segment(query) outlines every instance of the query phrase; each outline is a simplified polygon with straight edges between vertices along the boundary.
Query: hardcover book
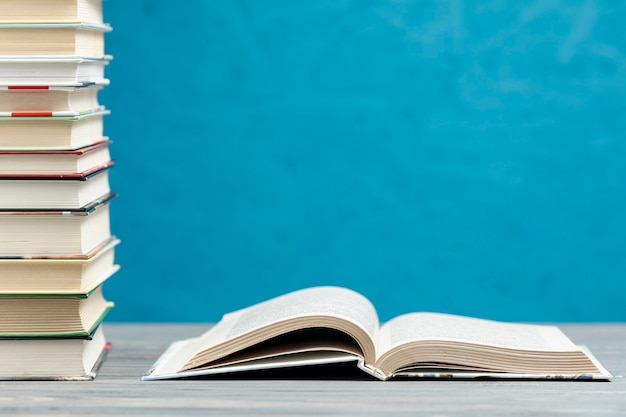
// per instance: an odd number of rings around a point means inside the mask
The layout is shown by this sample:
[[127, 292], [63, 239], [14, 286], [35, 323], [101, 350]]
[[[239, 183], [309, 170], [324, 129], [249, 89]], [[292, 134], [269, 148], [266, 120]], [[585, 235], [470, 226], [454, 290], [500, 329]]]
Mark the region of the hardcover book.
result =
[[58, 338], [0, 338], [0, 380], [48, 380], [71, 381], [93, 380], [103, 359], [110, 347], [106, 340], [102, 324], [92, 334], [82, 337]]
[[105, 137], [103, 141], [73, 150], [0, 150], [0, 177], [7, 176], [41, 176], [52, 177], [56, 176], [85, 177], [90, 172], [94, 172], [112, 165], [109, 149], [110, 142]]
[[0, 55], [5, 56], [77, 56], [99, 58], [104, 57], [104, 33], [110, 31], [111, 27], [105, 24], [89, 24], [81, 23], [75, 24], [53, 23], [0, 23]]
[[90, 293], [83, 295], [58, 294], [54, 295], [28, 294], [23, 295], [5, 294], [0, 294], [0, 338], [19, 337], [46, 338], [51, 337], [82, 337], [90, 335], [102, 321], [114, 304], [104, 299], [102, 292], [103, 287], [99, 286]]
[[116, 196], [113, 192], [93, 202], [76, 210], [0, 210], [0, 228], [2, 235], [0, 242], [0, 257], [5, 258], [71, 257], [80, 258], [86, 258], [93, 250], [111, 239], [110, 225], [109, 202]]
[[76, 149], [103, 141], [103, 116], [109, 114], [108, 110], [100, 109], [96, 111], [75, 116], [22, 116], [18, 117], [10, 116], [0, 116], [0, 150], [52, 150], [57, 149], [61, 150]]
[[99, 200], [111, 193], [109, 182], [108, 169], [113, 164], [110, 162], [104, 165], [95, 167], [88, 171], [72, 174], [32, 174], [0, 175], [0, 210], [7, 211], [24, 211], [43, 210], [66, 211], [77, 210], [94, 201]]
[[201, 336], [173, 343], [142, 379], [151, 380], [236, 375], [246, 376], [256, 372], [288, 368], [296, 369], [305, 367], [352, 363], [365, 373], [381, 380], [409, 378], [492, 378], [555, 379], [607, 379], [612, 376], [588, 351], [575, 345], [561, 330], [553, 326], [509, 323], [438, 313], [412, 313], [399, 316], [383, 324], [379, 323], [377, 312], [369, 300], [354, 291], [337, 287], [315, 287], [290, 293], [226, 315], [213, 327]]
[[82, 23], [103, 24], [103, 19], [102, 0], [17, 0], [15, 1], [0, 1], [0, 23]]
[[77, 116], [81, 114], [96, 111], [101, 108], [98, 101], [98, 94], [105, 84], [94, 84], [79, 86], [26, 86], [12, 85], [0, 86], [0, 114], [6, 116], [44, 112], [49, 116]]
[[89, 58], [77, 56], [24, 56], [0, 57], [0, 86], [6, 87], [11, 86], [78, 86], [94, 84], [100, 84], [105, 85], [109, 84], [109, 80], [104, 77], [104, 69], [112, 58], [109, 54], [101, 58]]
[[77, 296], [84, 296], [92, 291], [115, 273], [120, 268], [115, 262], [115, 247], [120, 243], [119, 239], [113, 237], [83, 257], [49, 258], [44, 257], [30, 258], [0, 258], [0, 294], [17, 296], [18, 295], [46, 295], [63, 294]]

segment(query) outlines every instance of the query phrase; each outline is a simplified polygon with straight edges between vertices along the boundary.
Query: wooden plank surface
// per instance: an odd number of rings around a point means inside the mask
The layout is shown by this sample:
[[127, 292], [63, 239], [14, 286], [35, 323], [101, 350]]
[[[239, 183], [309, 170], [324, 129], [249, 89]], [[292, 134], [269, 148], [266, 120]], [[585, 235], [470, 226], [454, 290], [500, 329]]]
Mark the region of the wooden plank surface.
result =
[[362, 380], [222, 380], [141, 382], [140, 377], [172, 341], [198, 335], [210, 327], [202, 324], [124, 324], [106, 323], [105, 331], [113, 347], [94, 382], [0, 382], [0, 416], [47, 415], [107, 415], [112, 416], [151, 415], [290, 416], [294, 415], [313, 416], [385, 416], [418, 415], [448, 416], [461, 415], [497, 416], [504, 415], [523, 416], [536, 415], [553, 416], [574, 415], [597, 416], [626, 416], [626, 324], [560, 325], [562, 329], [577, 343], [586, 344], [615, 377], [611, 382], [547, 381], [393, 381], [386, 382]]

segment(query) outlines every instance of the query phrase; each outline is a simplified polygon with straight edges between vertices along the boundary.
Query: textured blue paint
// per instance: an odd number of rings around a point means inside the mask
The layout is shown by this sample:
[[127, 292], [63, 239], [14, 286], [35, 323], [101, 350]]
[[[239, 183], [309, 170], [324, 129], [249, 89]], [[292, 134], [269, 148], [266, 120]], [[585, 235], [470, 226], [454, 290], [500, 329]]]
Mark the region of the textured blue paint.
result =
[[344, 285], [359, 290], [374, 301], [383, 320], [407, 311], [434, 310], [507, 320], [556, 321], [625, 321], [626, 175], [626, 32], [623, 21], [626, 5], [611, 1], [288, 1], [179, 1], [105, 1], [105, 14], [115, 31], [107, 35], [107, 50], [116, 58], [107, 70], [112, 82], [100, 98], [114, 113], [106, 119], [106, 131], [114, 141], [113, 186], [121, 196], [113, 205], [113, 229], [123, 240], [117, 255], [123, 270], [105, 286], [105, 294], [118, 304], [109, 320], [213, 321], [223, 313], [301, 287], [324, 284]]

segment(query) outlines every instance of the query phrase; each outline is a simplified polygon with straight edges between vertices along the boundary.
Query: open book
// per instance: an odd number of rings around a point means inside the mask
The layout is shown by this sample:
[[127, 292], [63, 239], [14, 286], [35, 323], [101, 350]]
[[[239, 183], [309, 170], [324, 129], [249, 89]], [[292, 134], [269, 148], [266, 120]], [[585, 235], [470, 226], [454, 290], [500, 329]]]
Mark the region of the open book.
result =
[[381, 325], [374, 307], [365, 297], [351, 290], [337, 287], [315, 287], [290, 293], [226, 315], [211, 329], [199, 337], [173, 343], [142, 379], [151, 380], [206, 376], [239, 372], [246, 373], [271, 369], [292, 368], [320, 365], [353, 363], [364, 371], [381, 380], [393, 378], [484, 378], [573, 379], [608, 379], [612, 376], [588, 351], [575, 345], [562, 331], [553, 326], [507, 323], [438, 313], [412, 313], [399, 316]]

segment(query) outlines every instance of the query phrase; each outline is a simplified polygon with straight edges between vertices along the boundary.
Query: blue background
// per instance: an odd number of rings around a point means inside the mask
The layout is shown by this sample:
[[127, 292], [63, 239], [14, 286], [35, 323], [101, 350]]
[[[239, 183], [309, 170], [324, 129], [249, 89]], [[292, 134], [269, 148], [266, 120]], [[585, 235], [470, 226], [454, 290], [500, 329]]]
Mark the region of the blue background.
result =
[[105, 18], [115, 29], [106, 36], [107, 51], [116, 57], [106, 71], [112, 82], [99, 98], [113, 113], [105, 119], [105, 130], [114, 142], [112, 184], [121, 197], [112, 204], [112, 231], [123, 239], [116, 256], [123, 269], [105, 285], [105, 294], [117, 304], [109, 321], [216, 321], [223, 313], [305, 286], [332, 284], [355, 288], [375, 302], [382, 320], [409, 311], [439, 311], [506, 320], [543, 321], [626, 321], [626, 220], [625, 162], [626, 102], [626, 5], [612, 1], [368, 1], [346, 0], [308, 1], [178, 1], [104, 1]]

